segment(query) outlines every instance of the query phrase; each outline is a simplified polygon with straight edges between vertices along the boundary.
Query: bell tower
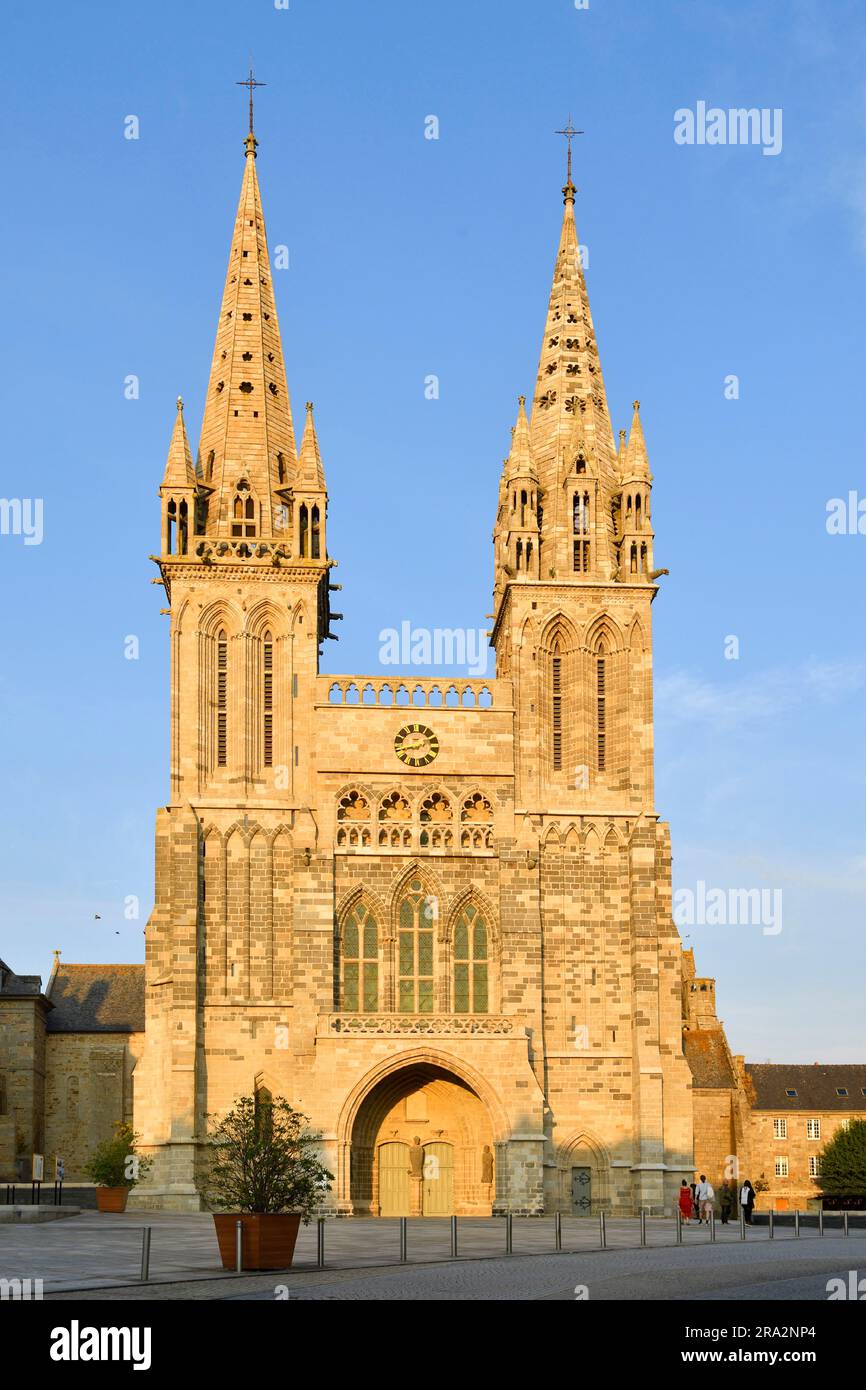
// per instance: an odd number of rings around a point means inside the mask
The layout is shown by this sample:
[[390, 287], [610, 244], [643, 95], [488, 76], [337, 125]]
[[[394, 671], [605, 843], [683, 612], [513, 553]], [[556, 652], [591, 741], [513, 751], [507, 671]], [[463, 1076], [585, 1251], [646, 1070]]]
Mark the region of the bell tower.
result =
[[498, 673], [514, 681], [518, 713], [517, 802], [529, 808], [554, 805], [571, 812], [652, 813], [651, 603], [655, 595], [650, 522], [651, 475], [637, 405], [628, 442], [617, 453], [574, 220], [575, 189], [568, 167], [562, 226], [540, 355], [530, 424], [521, 405], [503, 475], [495, 533], [494, 629]]
[[[326, 521], [328, 493], [310, 405], [300, 453], [296, 446], [257, 170], [257, 145], [251, 121], [195, 464], [179, 400], [161, 491], [161, 544], [155, 556], [170, 615], [170, 798], [157, 815], [156, 896], [147, 931], [146, 1049], [136, 1071], [135, 1115], [155, 1163], [152, 1175], [136, 1196], [137, 1204], [196, 1210], [195, 1155], [204, 1137], [213, 1064], [206, 1061], [210, 1047], [241, 1049], [265, 1007], [291, 1014], [295, 1001], [315, 999], [323, 987], [292, 965], [295, 896], [307, 892], [319, 836], [313, 803], [316, 685], [322, 641], [332, 636]], [[309, 969], [323, 975], [330, 963], [331, 918], [307, 906], [303, 926], [330, 945]]]

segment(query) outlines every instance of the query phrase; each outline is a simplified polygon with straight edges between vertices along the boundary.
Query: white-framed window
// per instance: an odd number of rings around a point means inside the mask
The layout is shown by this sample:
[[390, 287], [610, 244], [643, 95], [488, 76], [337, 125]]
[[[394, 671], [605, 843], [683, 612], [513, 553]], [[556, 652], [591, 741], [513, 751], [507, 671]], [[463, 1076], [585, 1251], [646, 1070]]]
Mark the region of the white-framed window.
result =
[[821, 1123], [820, 1119], [807, 1119], [806, 1125], [807, 1135], [807, 1139], [815, 1139], [819, 1140], [821, 1137]]
[[787, 1178], [789, 1174], [789, 1165], [787, 1157], [777, 1157], [775, 1160], [775, 1176], [781, 1178]]
[[788, 1138], [787, 1123], [787, 1118], [777, 1118], [773, 1120], [774, 1136], [775, 1140], [782, 1140]]
[[808, 1160], [809, 1164], [809, 1176], [812, 1178], [817, 1178], [820, 1174], [820, 1158], [816, 1155], [810, 1155]]

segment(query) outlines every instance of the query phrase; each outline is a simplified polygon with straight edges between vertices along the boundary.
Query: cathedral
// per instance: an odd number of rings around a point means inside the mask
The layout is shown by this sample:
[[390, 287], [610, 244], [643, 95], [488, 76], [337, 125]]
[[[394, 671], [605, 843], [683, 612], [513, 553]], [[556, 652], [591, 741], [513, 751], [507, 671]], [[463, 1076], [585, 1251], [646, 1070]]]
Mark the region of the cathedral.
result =
[[170, 803], [157, 813], [155, 906], [146, 931], [145, 1043], [134, 1073], [134, 1122], [156, 1163], [131, 1203], [178, 1210], [198, 1206], [195, 1179], [208, 1117], [255, 1088], [284, 1096], [309, 1116], [335, 1178], [331, 1208], [341, 1215], [571, 1211], [580, 1198], [611, 1211], [666, 1210], [693, 1161], [691, 1075], [682, 1044], [682, 948], [671, 917], [670, 839], [654, 805], [651, 606], [655, 595], [650, 467], [637, 402], [630, 429], [614, 436], [576, 234], [570, 158], [562, 222], [530, 408], [521, 396], [494, 506], [492, 631], [496, 678], [448, 680], [321, 674], [319, 661], [334, 620], [326, 472], [310, 402], [297, 435], [285, 370], [257, 167], [257, 140], [250, 130], [197, 452], [191, 450], [180, 400], [162, 481], [159, 571], [170, 615]]
[[817, 1201], [821, 1143], [866, 1110], [866, 1066], [751, 1064], [730, 1052], [710, 979], [700, 977], [672, 922], [670, 837], [654, 806], [651, 606], [656, 594], [649, 462], [637, 403], [629, 432], [614, 436], [578, 245], [569, 154], [562, 221], [530, 410], [521, 396], [494, 508], [492, 630], [496, 679], [320, 674], [320, 657], [334, 620], [326, 476], [310, 403], [298, 445], [288, 392], [259, 184], [252, 114], [198, 449], [192, 456], [180, 400], [161, 486], [160, 576], [170, 617], [170, 802], [157, 812], [155, 906], [146, 930], [146, 965], [66, 964], [58, 950], [47, 986], [0, 961], [0, 1180], [28, 1182], [33, 1154], [64, 1162], [67, 1182], [82, 1184], [87, 1156], [118, 1120], [132, 1121], [154, 1165], [130, 1197], [130, 1209], [196, 1210], [209, 1121], [242, 1095], [283, 1096], [308, 1116], [334, 1179], [327, 1210], [340, 1216], [671, 1213], [681, 1181], [704, 1169], [715, 1184], [752, 1173], [761, 1204], [782, 1211]]

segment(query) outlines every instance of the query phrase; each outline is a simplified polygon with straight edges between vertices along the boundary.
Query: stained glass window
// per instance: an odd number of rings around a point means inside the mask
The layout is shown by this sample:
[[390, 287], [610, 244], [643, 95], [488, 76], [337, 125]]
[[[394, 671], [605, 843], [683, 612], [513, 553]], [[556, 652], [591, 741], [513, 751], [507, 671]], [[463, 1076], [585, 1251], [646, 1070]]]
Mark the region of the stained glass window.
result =
[[398, 938], [398, 1011], [406, 1013], [432, 1013], [434, 1008], [434, 975], [433, 962], [436, 903], [425, 891], [419, 880], [413, 880], [400, 906]]
[[343, 987], [342, 1008], [347, 1011], [375, 1012], [378, 1008], [378, 933], [377, 924], [366, 905], [359, 903], [350, 912], [343, 927]]
[[455, 927], [453, 952], [454, 972], [454, 1011], [458, 1013], [486, 1013], [489, 1007], [488, 984], [488, 941], [486, 924], [473, 904], [463, 910]]

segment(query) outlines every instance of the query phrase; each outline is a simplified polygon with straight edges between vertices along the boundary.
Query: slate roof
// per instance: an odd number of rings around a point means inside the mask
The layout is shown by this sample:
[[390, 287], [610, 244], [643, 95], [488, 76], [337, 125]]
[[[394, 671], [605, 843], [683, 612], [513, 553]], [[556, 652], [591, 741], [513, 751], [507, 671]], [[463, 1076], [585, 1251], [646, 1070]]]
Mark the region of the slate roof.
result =
[[18, 976], [4, 961], [0, 960], [0, 994], [7, 995], [31, 996], [40, 994], [42, 987], [41, 976]]
[[[751, 1080], [755, 1094], [754, 1108], [759, 1110], [790, 1111], [811, 1110], [866, 1111], [866, 1064], [829, 1064], [799, 1065], [746, 1063], [746, 1071]], [[840, 1096], [836, 1094], [838, 1088], [847, 1090], [848, 1095]], [[796, 1090], [796, 1096], [787, 1096], [786, 1090]]]
[[144, 965], [80, 964], [59, 963], [52, 975], [46, 993], [54, 1008], [47, 1018], [47, 1031], [54, 1033], [98, 1033], [102, 1032], [129, 1033], [144, 1031], [145, 1021], [144, 999], [145, 995]]
[[683, 1038], [684, 1052], [692, 1074], [694, 1088], [701, 1089], [734, 1089], [736, 1083], [725, 1044], [724, 1035], [721, 1029], [702, 1029], [692, 1028], [685, 1032]]

